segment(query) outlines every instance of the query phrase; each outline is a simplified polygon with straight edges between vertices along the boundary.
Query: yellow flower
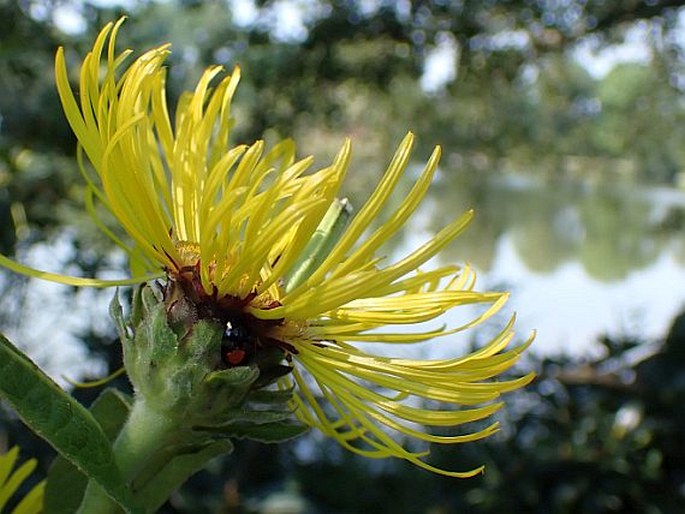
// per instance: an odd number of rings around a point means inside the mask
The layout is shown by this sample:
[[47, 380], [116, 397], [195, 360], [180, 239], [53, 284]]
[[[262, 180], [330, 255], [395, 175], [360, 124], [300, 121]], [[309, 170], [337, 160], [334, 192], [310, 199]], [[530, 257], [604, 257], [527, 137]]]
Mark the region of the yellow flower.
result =
[[[22, 464], [19, 468], [12, 472], [14, 466], [19, 452], [19, 448], [15, 446], [10, 451], [5, 454], [0, 454], [0, 512], [4, 508], [8, 501], [24, 481], [33, 471], [37, 464], [35, 459], [31, 459]], [[42, 512], [43, 497], [45, 485], [43, 480], [31, 490], [12, 511], [12, 514], [36, 514]]]
[[[491, 435], [498, 423], [456, 435], [435, 435], [420, 427], [454, 427], [487, 418], [500, 408], [499, 395], [529, 383], [533, 374], [510, 380], [490, 380], [511, 368], [532, 339], [511, 349], [513, 319], [484, 347], [468, 355], [445, 360], [418, 360], [382, 357], [365, 352], [357, 343], [408, 344], [446, 336], [475, 325], [502, 308], [507, 293], [474, 291], [475, 275], [470, 267], [447, 266], [424, 272], [418, 269], [462, 233], [473, 215], [469, 211], [439, 231], [430, 241], [395, 263], [375, 256], [377, 249], [400, 229], [423, 200], [438, 164], [441, 149], [435, 149], [409, 194], [378, 229], [371, 226], [408, 167], [414, 136], [406, 135], [370, 198], [324, 253], [316, 250], [347, 207], [335, 199], [348, 167], [350, 143], [346, 140], [331, 166], [312, 170], [312, 158], [296, 160], [294, 144], [285, 140], [267, 152], [263, 141], [230, 147], [231, 100], [239, 79], [239, 69], [225, 75], [220, 67], [207, 68], [193, 92], [186, 92], [180, 99], [171, 121], [165, 96], [165, 62], [170, 45], [153, 48], [130, 62], [131, 51], [115, 52], [115, 39], [122, 20], [103, 29], [81, 67], [79, 95], [75, 97], [69, 85], [63, 49], [56, 56], [56, 83], [66, 116], [92, 168], [81, 167], [88, 185], [85, 204], [103, 231], [130, 254], [133, 277], [128, 283], [166, 275], [211, 316], [219, 312], [228, 320], [227, 333], [237, 343], [223, 355], [227, 366], [244, 364], [253, 350], [278, 347], [295, 370], [278, 384], [285, 389], [295, 386], [294, 405], [298, 419], [336, 439], [344, 447], [368, 457], [398, 457], [435, 472], [453, 476], [470, 476], [482, 470], [456, 472], [437, 469], [422, 459], [428, 452], [407, 450], [408, 439], [444, 444], [471, 441]], [[455, 307], [483, 303], [482, 313], [462, 326], [408, 331], [393, 327], [430, 322]], [[106, 228], [96, 215], [95, 201], [102, 203], [115, 217], [134, 242], [130, 246]], [[77, 285], [111, 285], [104, 281], [63, 277], [30, 270], [3, 258], [0, 262], [20, 272]]]

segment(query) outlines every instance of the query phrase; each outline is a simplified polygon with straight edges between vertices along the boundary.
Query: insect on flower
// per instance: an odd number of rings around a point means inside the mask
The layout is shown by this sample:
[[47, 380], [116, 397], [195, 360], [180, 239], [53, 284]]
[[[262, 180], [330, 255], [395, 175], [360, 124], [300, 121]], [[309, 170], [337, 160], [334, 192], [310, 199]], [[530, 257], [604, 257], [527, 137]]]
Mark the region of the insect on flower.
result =
[[[224, 329], [220, 360], [228, 367], [247, 365], [266, 351], [277, 349], [293, 370], [278, 379], [278, 388], [293, 392], [291, 404], [297, 417], [360, 455], [376, 458], [397, 457], [442, 475], [468, 477], [483, 470], [448, 471], [425, 462], [426, 451], [407, 448], [407, 440], [452, 445], [493, 435], [499, 424], [468, 425], [486, 419], [502, 407], [501, 395], [530, 383], [534, 374], [502, 379], [533, 339], [514, 345], [513, 316], [487, 344], [466, 355], [424, 360], [376, 355], [360, 342], [395, 346], [440, 339], [445, 346], [454, 333], [474, 327], [500, 310], [508, 296], [505, 292], [482, 292], [475, 289], [475, 272], [469, 266], [445, 265], [426, 271], [420, 269], [464, 231], [474, 213], [464, 213], [415, 250], [393, 262], [376, 255], [379, 248], [404, 226], [426, 195], [437, 168], [441, 151], [437, 146], [411, 188], [382, 224], [374, 224], [408, 169], [415, 137], [410, 132], [402, 141], [367, 201], [350, 217], [346, 202], [336, 199], [350, 160], [351, 144], [347, 139], [330, 165], [315, 169], [311, 157], [297, 160], [294, 142], [286, 139], [267, 151], [264, 142], [231, 145], [231, 102], [241, 74], [237, 67], [228, 75], [218, 66], [207, 68], [195, 88], [180, 97], [172, 123], [165, 95], [165, 60], [171, 49], [163, 44], [131, 60], [131, 49], [117, 54], [115, 38], [123, 20], [104, 27], [82, 64], [79, 97], [72, 92], [63, 49], [56, 56], [56, 85], [67, 118], [77, 138], [86, 186], [85, 205], [99, 227], [129, 255], [133, 278], [122, 282], [133, 283], [159, 278], [181, 290], [201, 319], [216, 320]], [[32, 270], [0, 256], [0, 263], [22, 273], [75, 285], [107, 286], [122, 283], [69, 277]], [[429, 325], [447, 311], [468, 305], [479, 305], [482, 309], [460, 326]], [[97, 203], [113, 213], [126, 235], [115, 235], [98, 219]]]
[[255, 337], [250, 334], [246, 326], [237, 321], [227, 321], [221, 346], [222, 359], [225, 364], [229, 366], [238, 366], [248, 363], [257, 350], [257, 342]]

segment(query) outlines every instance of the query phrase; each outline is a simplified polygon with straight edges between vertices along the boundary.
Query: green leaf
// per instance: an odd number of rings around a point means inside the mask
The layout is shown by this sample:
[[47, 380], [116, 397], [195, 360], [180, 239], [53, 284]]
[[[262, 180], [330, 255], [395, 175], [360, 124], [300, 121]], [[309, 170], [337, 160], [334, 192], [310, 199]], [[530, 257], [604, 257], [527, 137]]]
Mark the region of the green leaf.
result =
[[246, 438], [264, 443], [278, 443], [298, 437], [302, 435], [310, 428], [295, 421], [283, 421], [274, 423], [255, 425], [250, 423], [240, 424], [234, 424], [227, 428], [226, 436], [242, 439]]
[[[71, 514], [77, 511], [86, 488], [89, 479], [64, 457], [58, 456], [49, 469], [44, 501], [44, 514]], [[114, 441], [126, 420], [131, 406], [131, 398], [117, 390], [109, 388], [103, 391], [93, 403], [90, 410], [95, 419], [99, 422], [109, 440]]]
[[86, 488], [89, 479], [82, 473], [69, 461], [61, 456], [57, 456], [50, 467], [48, 472], [44, 500], [43, 514], [71, 514], [77, 511]]
[[65, 392], [44, 373], [24, 354], [8, 341], [4, 336], [0, 335], [0, 395], [5, 399], [32, 430], [47, 441], [61, 454], [97, 483], [116, 501], [124, 508], [129, 507], [132, 502], [130, 492], [123, 483], [111, 449], [110, 443], [102, 428], [91, 414], [80, 404]]
[[260, 410], [244, 409], [239, 411], [235, 411], [230, 414], [231, 423], [225, 425], [229, 426], [234, 423], [248, 423], [258, 425], [267, 424], [294, 418], [292, 410]]
[[[213, 442], [200, 450], [186, 454], [182, 454], [175, 457], [161, 470], [156, 473], [152, 479], [147, 482], [136, 494], [145, 507], [147, 512], [155, 512], [168, 499], [172, 492], [180, 487], [188, 478], [204, 468], [210, 460], [220, 455], [233, 452], [233, 444], [227, 440]], [[141, 486], [134, 484], [137, 491]]]
[[[119, 300], [119, 290], [117, 289], [109, 305], [109, 312], [110, 316], [114, 322], [117, 329], [117, 331], [122, 342], [126, 340], [128, 336], [128, 331], [123, 311], [123, 308]], [[139, 287], [135, 290], [138, 291]]]
[[293, 369], [291, 366], [281, 365], [275, 365], [265, 369], [260, 368], [260, 375], [254, 383], [253, 388], [258, 389], [263, 388], [274, 383], [281, 378], [291, 373]]
[[261, 390], [251, 391], [247, 399], [251, 403], [266, 405], [282, 405], [287, 406], [292, 398], [293, 392], [293, 388], [281, 390]]

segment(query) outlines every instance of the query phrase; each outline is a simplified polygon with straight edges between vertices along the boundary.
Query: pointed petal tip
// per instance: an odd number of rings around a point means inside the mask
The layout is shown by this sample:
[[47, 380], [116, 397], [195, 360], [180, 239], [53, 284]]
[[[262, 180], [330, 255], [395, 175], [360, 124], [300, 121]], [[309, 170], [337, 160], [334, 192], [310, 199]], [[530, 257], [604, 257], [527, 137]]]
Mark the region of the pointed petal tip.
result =
[[402, 140], [398, 148], [398, 152], [402, 150], [407, 151], [411, 151], [414, 145], [415, 140], [415, 136], [413, 132], [409, 131]]
[[534, 381], [537, 375], [534, 371], [532, 371], [521, 377], [520, 382], [520, 387], [524, 387], [528, 385]]
[[521, 354], [531, 346], [535, 339], [537, 334], [537, 330], [532, 330], [531, 333], [526, 341], [524, 341], [521, 345], [516, 348], [516, 351]]
[[109, 30], [113, 25], [114, 29], [114, 34], [116, 34], [123, 23], [127, 21], [128, 17], [126, 14], [120, 16], [118, 20], [114, 23], [110, 21], [106, 26]]

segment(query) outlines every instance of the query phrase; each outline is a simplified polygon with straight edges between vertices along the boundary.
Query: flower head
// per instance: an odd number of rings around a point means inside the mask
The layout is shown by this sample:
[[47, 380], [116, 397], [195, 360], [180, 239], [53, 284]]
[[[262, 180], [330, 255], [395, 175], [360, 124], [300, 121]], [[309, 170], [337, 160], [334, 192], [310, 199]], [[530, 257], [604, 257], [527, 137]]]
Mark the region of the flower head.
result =
[[[300, 420], [330, 436], [346, 448], [369, 457], [400, 457], [429, 470], [453, 476], [471, 476], [482, 468], [462, 473], [437, 469], [421, 459], [427, 454], [405, 448], [407, 439], [446, 444], [477, 440], [495, 432], [497, 424], [456, 435], [436, 435], [421, 427], [455, 427], [487, 418], [500, 408], [499, 395], [529, 383], [533, 374], [510, 380], [490, 380], [510, 368], [530, 341], [511, 349], [513, 319], [484, 347], [467, 355], [444, 360], [417, 360], [376, 356], [363, 350], [358, 343], [408, 344], [444, 337], [472, 326], [498, 311], [506, 299], [506, 293], [475, 291], [475, 273], [467, 266], [445, 266], [425, 272], [418, 269], [461, 234], [473, 215], [469, 211], [448, 225], [422, 246], [394, 263], [375, 256], [377, 249], [403, 226], [424, 198], [439, 162], [440, 148], [436, 148], [409, 193], [381, 227], [371, 227], [407, 169], [415, 136], [408, 134], [401, 143], [372, 195], [351, 220], [348, 205], [335, 199], [348, 167], [351, 142], [345, 141], [330, 167], [314, 168], [312, 158], [296, 159], [294, 143], [285, 140], [267, 151], [262, 140], [249, 145], [230, 146], [231, 100], [239, 80], [239, 68], [226, 75], [219, 66], [207, 68], [194, 90], [181, 96], [172, 122], [165, 96], [165, 62], [170, 45], [155, 47], [131, 61], [131, 50], [117, 53], [114, 40], [122, 21], [105, 26], [82, 65], [78, 98], [69, 85], [63, 49], [56, 56], [56, 83], [66, 116], [91, 167], [81, 164], [87, 185], [86, 206], [106, 234], [129, 253], [134, 281], [161, 275], [193, 305], [194, 316], [226, 324], [221, 365], [229, 367], [247, 365], [257, 352], [278, 350], [293, 370], [278, 382], [282, 389], [294, 388], [292, 403]], [[463, 326], [408, 331], [393, 327], [427, 323], [453, 308], [468, 304], [484, 304], [483, 312]], [[133, 244], [116, 237], [96, 216], [95, 201], [104, 205], [125, 229]]]
[[[25, 462], [16, 470], [12, 471], [18, 456], [19, 448], [15, 446], [6, 453], [0, 455], [0, 510], [4, 509], [6, 504], [21, 485], [30, 475], [36, 467], [37, 463], [36, 459], [31, 459]], [[45, 482], [42, 481], [31, 489], [31, 490], [12, 511], [12, 514], [36, 514], [42, 511]]]

